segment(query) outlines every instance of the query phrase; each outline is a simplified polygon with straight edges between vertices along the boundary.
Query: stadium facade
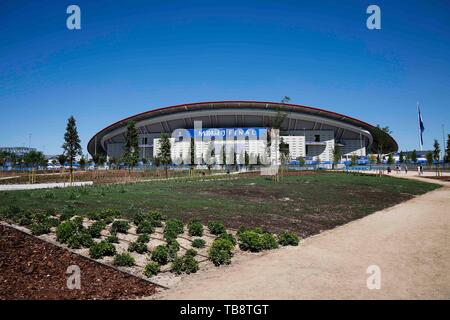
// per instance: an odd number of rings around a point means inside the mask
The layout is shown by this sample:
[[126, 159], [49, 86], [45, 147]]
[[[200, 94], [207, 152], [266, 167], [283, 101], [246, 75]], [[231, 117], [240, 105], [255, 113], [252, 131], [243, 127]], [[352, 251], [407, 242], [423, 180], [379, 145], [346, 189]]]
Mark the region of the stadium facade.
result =
[[[250, 155], [260, 154], [265, 146], [265, 141], [259, 140], [278, 120], [279, 135], [289, 146], [289, 155], [291, 159], [305, 158], [323, 162], [332, 161], [334, 148], [338, 146], [341, 154], [344, 158], [354, 155], [365, 156], [370, 153], [378, 153], [381, 149], [384, 154], [397, 151], [398, 145], [391, 136], [378, 128], [358, 119], [322, 109], [300, 105], [271, 102], [247, 101], [220, 101], [216, 102], [203, 102], [177, 105], [143, 112], [114, 123], [97, 133], [88, 143], [88, 152], [93, 156], [99, 153], [104, 154], [111, 158], [119, 158], [123, 153], [127, 121], [134, 121], [139, 134], [139, 150], [141, 158], [153, 159], [158, 153], [160, 135], [164, 133], [171, 135], [172, 158], [175, 154], [180, 154], [190, 148], [190, 143], [178, 133], [173, 135], [174, 131], [181, 129], [198, 136], [200, 143], [196, 142], [195, 149], [197, 156], [203, 155], [207, 150], [211, 140], [227, 145], [239, 142]], [[232, 139], [221, 140], [227, 136]], [[195, 128], [200, 123], [201, 129]], [[251, 138], [257, 138], [255, 143]], [[216, 157], [220, 157], [216, 151]]]

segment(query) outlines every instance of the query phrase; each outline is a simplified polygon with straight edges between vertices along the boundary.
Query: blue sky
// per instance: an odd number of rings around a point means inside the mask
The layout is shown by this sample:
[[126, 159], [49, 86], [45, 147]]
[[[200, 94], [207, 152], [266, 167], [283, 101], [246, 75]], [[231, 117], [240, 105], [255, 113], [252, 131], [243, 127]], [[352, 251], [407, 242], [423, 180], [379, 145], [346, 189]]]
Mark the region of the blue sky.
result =
[[[122, 118], [151, 109], [182, 103], [218, 100], [253, 100], [278, 101], [287, 94], [296, 103], [320, 107], [355, 117], [370, 123], [390, 126], [402, 150], [418, 148], [416, 102], [420, 100], [425, 126], [425, 148], [431, 148], [434, 137], [442, 143], [442, 124], [450, 133], [450, 3], [446, 1], [257, 1], [178, 1], [172, 0], [150, 1], [0, 1], [0, 146], [28, 146], [28, 136], [32, 134], [31, 144], [49, 154], [60, 153], [67, 117], [75, 115], [84, 150], [90, 137], [102, 128]], [[366, 9], [372, 3], [381, 7], [382, 30], [366, 29]], [[72, 3], [81, 7], [81, 30], [70, 31], [66, 27], [66, 9]]]

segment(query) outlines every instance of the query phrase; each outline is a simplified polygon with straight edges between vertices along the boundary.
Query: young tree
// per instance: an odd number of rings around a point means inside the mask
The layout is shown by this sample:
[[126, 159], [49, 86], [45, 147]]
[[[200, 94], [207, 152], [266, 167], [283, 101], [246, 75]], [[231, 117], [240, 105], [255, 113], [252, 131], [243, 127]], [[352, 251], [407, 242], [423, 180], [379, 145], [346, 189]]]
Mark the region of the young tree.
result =
[[79, 161], [80, 168], [84, 169], [86, 165], [86, 159], [82, 156], [80, 160]]
[[138, 135], [135, 125], [135, 121], [129, 121], [127, 124], [127, 130], [125, 134], [124, 154], [123, 158], [124, 162], [128, 165], [130, 171], [138, 163], [139, 159]]
[[67, 156], [63, 154], [61, 154], [57, 156], [58, 160], [58, 161], [61, 166], [64, 166], [67, 160]]
[[433, 163], [433, 153], [430, 151], [426, 153], [426, 157], [427, 163], [430, 167]]
[[289, 160], [289, 144], [284, 142], [284, 140], [282, 137], [280, 138], [279, 149], [281, 161], [281, 176], [283, 176], [284, 172], [284, 167]]
[[64, 137], [64, 143], [62, 147], [64, 151], [64, 155], [66, 156], [69, 163], [70, 171], [70, 182], [74, 181], [73, 180], [73, 164], [75, 161], [75, 157], [82, 154], [82, 149], [80, 143], [80, 139], [78, 135], [75, 118], [72, 116], [70, 116], [67, 123], [66, 130]]
[[434, 142], [433, 147], [434, 147], [433, 154], [433, 158], [436, 162], [436, 175], [440, 176], [440, 153], [441, 151], [439, 143], [436, 138], [435, 140], [434, 138]]
[[40, 165], [46, 161], [45, 157], [43, 153], [39, 151], [35, 151], [33, 150], [24, 155], [24, 162], [28, 165], [34, 168]]
[[350, 158], [350, 161], [352, 166], [355, 165], [356, 165], [357, 161], [357, 156], [356, 154], [352, 154]]
[[415, 149], [414, 149], [411, 154], [411, 161], [414, 163], [418, 162], [417, 161], [417, 153]]
[[106, 162], [106, 158], [105, 155], [98, 153], [93, 156], [93, 160], [94, 162], [97, 167], [102, 165]]
[[391, 153], [388, 155], [387, 163], [390, 165], [393, 165], [394, 163], [394, 159]]
[[335, 145], [335, 147], [333, 149], [333, 160], [332, 169], [334, 169], [336, 164], [341, 160], [341, 154], [339, 146]]
[[165, 175], [167, 179], [168, 177], [168, 165], [172, 164], [171, 153], [171, 145], [169, 137], [167, 134], [161, 134], [160, 142], [160, 146], [158, 154], [157, 158], [158, 156], [160, 163], [160, 164], [164, 165], [165, 169]]

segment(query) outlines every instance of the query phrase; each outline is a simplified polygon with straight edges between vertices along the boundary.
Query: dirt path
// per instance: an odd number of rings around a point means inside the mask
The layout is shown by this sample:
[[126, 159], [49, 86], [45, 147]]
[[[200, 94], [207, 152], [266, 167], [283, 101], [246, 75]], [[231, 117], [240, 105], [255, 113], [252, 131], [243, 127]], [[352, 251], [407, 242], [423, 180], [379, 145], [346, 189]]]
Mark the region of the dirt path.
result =
[[[220, 270], [214, 269], [185, 278], [177, 287], [161, 293], [155, 298], [164, 299], [432, 299], [450, 299], [450, 183], [440, 182], [444, 187], [390, 208], [305, 240], [297, 247], [289, 247], [267, 253], [261, 257], [245, 256]], [[368, 290], [366, 282], [369, 275], [365, 272], [370, 265], [378, 265], [381, 271], [381, 288], [377, 290]]]

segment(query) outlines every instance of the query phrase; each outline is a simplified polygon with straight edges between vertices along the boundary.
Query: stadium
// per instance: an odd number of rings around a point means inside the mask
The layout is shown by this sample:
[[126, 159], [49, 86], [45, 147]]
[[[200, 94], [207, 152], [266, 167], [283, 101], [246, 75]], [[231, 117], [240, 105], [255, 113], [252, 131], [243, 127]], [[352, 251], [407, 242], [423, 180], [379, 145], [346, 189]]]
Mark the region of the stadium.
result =
[[[339, 147], [341, 156], [346, 159], [351, 156], [365, 157], [369, 154], [381, 152], [385, 154], [397, 151], [398, 146], [393, 137], [378, 128], [363, 121], [348, 116], [318, 108], [301, 105], [272, 102], [246, 101], [220, 101], [216, 102], [202, 102], [176, 105], [143, 112], [116, 122], [101, 130], [90, 139], [87, 148], [92, 157], [97, 154], [106, 155], [110, 158], [119, 158], [123, 153], [127, 122], [134, 121], [139, 134], [139, 150], [141, 158], [152, 159], [157, 155], [160, 136], [165, 133], [170, 135], [177, 129], [193, 130], [195, 121], [201, 121], [201, 130], [202, 136], [223, 136], [232, 130], [236, 140], [242, 137], [248, 140], [249, 128], [258, 135], [268, 129], [283, 115], [279, 130], [281, 138], [289, 145], [289, 154], [291, 159], [297, 159], [314, 160], [320, 162], [329, 162], [333, 160], [333, 151], [335, 147]], [[171, 137], [172, 153], [179, 152], [188, 146], [186, 142]], [[259, 153], [261, 149], [255, 148], [244, 142], [245, 151], [251, 153]], [[195, 152], [205, 153], [206, 144], [204, 145]]]

